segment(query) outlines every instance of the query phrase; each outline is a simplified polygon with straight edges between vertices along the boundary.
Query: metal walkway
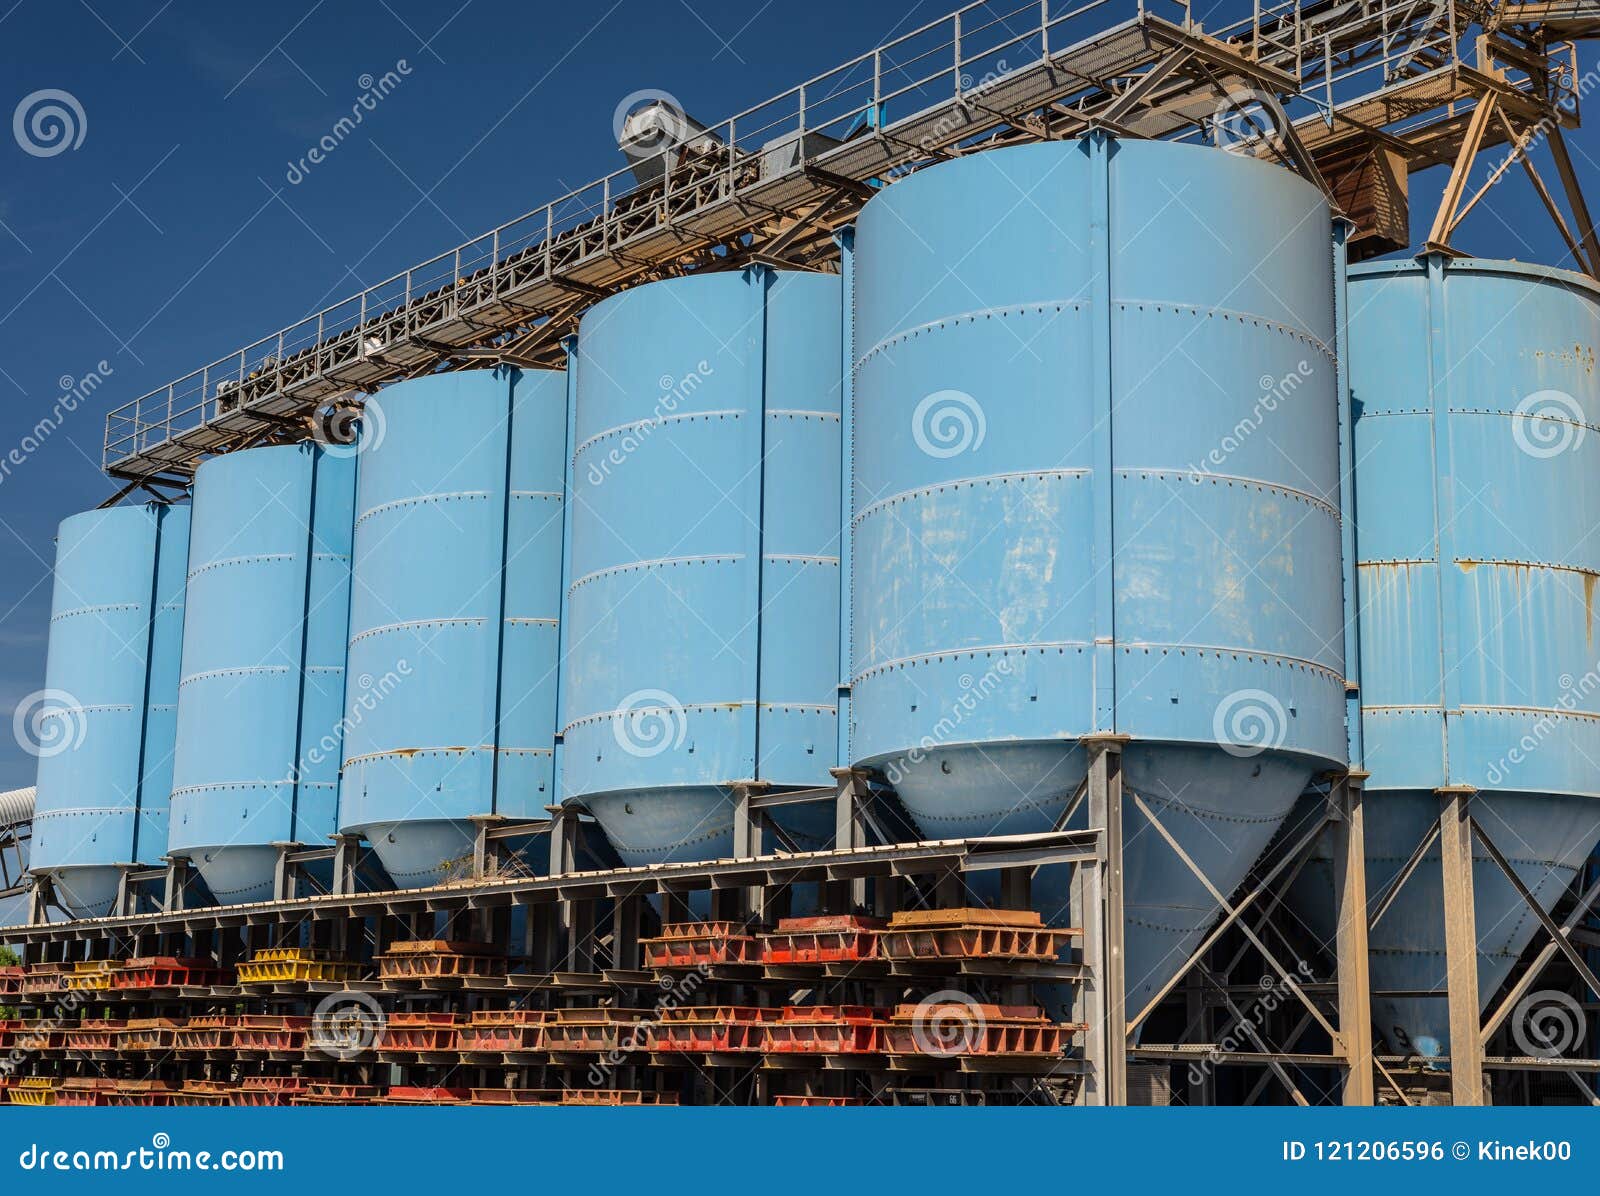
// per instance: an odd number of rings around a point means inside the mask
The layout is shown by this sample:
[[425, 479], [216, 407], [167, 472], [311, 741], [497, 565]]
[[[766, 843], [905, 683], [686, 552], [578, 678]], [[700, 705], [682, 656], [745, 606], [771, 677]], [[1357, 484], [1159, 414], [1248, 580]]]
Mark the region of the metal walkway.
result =
[[[111, 502], [140, 487], [181, 488], [205, 457], [255, 444], [308, 438], [332, 405], [351, 405], [384, 384], [431, 371], [496, 361], [560, 368], [565, 338], [587, 306], [611, 293], [658, 277], [758, 263], [827, 270], [837, 253], [832, 237], [881, 186], [912, 170], [996, 145], [1070, 137], [1096, 126], [1127, 136], [1211, 141], [1230, 129], [1245, 151], [1279, 158], [1320, 182], [1355, 221], [1373, 253], [1396, 247], [1382, 235], [1404, 211], [1404, 173], [1511, 142], [1577, 123], [1577, 74], [1571, 44], [1551, 44], [1543, 25], [1584, 37], [1600, 26], [1600, 0], [1500, 7], [1463, 0], [1340, 0], [1260, 6], [1250, 19], [1208, 34], [1192, 21], [1187, 0], [1137, 0], [1137, 15], [1114, 24], [1112, 0], [1073, 4], [981, 0], [712, 127], [711, 134], [662, 154], [663, 176], [640, 184], [627, 169], [612, 174], [113, 410], [107, 417], [102, 466], [126, 484]], [[1497, 121], [1472, 119], [1489, 95], [1497, 97]]]

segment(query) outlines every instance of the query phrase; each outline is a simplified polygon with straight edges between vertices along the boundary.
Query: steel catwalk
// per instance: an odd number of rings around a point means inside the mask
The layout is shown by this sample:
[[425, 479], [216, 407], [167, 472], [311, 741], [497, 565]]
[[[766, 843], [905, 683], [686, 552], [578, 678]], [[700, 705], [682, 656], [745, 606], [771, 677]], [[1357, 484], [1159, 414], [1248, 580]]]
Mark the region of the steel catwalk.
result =
[[31, 868], [52, 877], [57, 898], [75, 917], [105, 915], [116, 897], [122, 865], [157, 865], [166, 851], [190, 527], [189, 507], [150, 504], [85, 512], [63, 520], [58, 535], [45, 690], [40, 696], [34, 733], [26, 736], [39, 757]]
[[[1364, 265], [1350, 270], [1350, 376], [1354, 404], [1362, 718], [1366, 763], [1367, 885], [1376, 901], [1439, 817], [1441, 787], [1471, 787], [1470, 812], [1547, 912], [1600, 840], [1600, 785], [1592, 762], [1600, 759], [1600, 681], [1594, 607], [1600, 543], [1593, 530], [1600, 507], [1600, 388], [1593, 371], [1600, 340], [1600, 289], [1577, 274], [1510, 262], [1447, 259], [1436, 254], [1421, 261]], [[1370, 936], [1374, 1021], [1395, 1050], [1436, 1057], [1449, 1051], [1440, 852], [1434, 847], [1400, 890]], [[1491, 1002], [1539, 924], [1480, 845], [1473, 867], [1480, 996]], [[1325, 859], [1296, 886], [1293, 908], [1322, 935], [1332, 936]], [[1384, 996], [1432, 991], [1437, 998]], [[1519, 1015], [1512, 1032], [1532, 1032]]]
[[[868, 202], [855, 232], [851, 540], [851, 763], [883, 772], [928, 838], [1049, 830], [1085, 781], [1085, 736], [1124, 735], [1128, 994], [1132, 1011], [1174, 974], [1218, 910], [1217, 901], [1134, 805], [1142, 799], [1221, 893], [1237, 887], [1314, 773], [1345, 762], [1342, 614], [1332, 229], [1322, 194], [1288, 171], [1218, 150], [1094, 137], [993, 151], [921, 171]], [[1067, 895], [1041, 873], [1033, 900], [1050, 918], [1066, 917]]]
[[196, 474], [172, 809], [171, 851], [188, 855], [220, 904], [270, 898], [279, 842], [322, 847], [335, 831], [344, 701], [355, 461], [351, 447], [329, 450], [307, 443], [235, 452], [206, 462]]
[[[576, 348], [565, 642], [562, 675], [562, 796], [585, 802], [625, 862], [640, 863], [717, 858], [731, 853], [732, 782], [757, 781], [779, 787], [830, 785], [837, 736], [835, 647], [839, 628], [840, 282], [837, 276], [754, 269], [658, 281], [597, 304], [582, 320]], [[831, 835], [831, 821], [812, 807], [794, 807], [778, 819], [797, 844], [815, 848]]]
[[392, 878], [404, 888], [436, 883], [472, 861], [475, 815], [541, 818], [556, 799], [553, 784], [567, 385], [564, 373], [503, 368], [446, 374], [395, 384], [368, 401], [363, 425], [355, 532], [341, 819], [345, 831], [364, 833]]

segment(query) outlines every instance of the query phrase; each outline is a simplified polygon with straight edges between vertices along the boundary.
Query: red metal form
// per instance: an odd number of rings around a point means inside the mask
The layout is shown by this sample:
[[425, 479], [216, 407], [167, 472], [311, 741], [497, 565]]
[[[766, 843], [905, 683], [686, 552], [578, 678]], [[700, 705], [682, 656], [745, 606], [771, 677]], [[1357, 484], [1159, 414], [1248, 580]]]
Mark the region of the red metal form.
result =
[[862, 1105], [864, 1102], [858, 1098], [835, 1096], [811, 1096], [787, 1095], [775, 1097], [773, 1103], [775, 1107], [837, 1107]]
[[66, 1047], [66, 1031], [60, 1024], [46, 1019], [27, 1019], [11, 1022], [11, 1047], [15, 1050], [32, 1053], [44, 1053], [64, 1051]]
[[15, 997], [22, 995], [22, 981], [25, 974], [24, 969], [20, 967], [0, 967], [0, 998]]
[[785, 1006], [781, 1019], [764, 1026], [764, 1051], [776, 1054], [812, 1054], [845, 1055], [882, 1053], [883, 1033], [887, 1023], [878, 1009], [861, 1006]]
[[283, 1107], [295, 1103], [295, 1099], [306, 1092], [308, 1081], [302, 1077], [251, 1076], [244, 1079], [242, 1083], [233, 1093], [233, 1103], [239, 1106], [262, 1107]]
[[95, 1107], [107, 1105], [117, 1082], [108, 1079], [79, 1077], [63, 1079], [56, 1085], [54, 1104], [58, 1106]]
[[108, 1094], [106, 1103], [113, 1106], [168, 1106], [174, 1093], [181, 1093], [183, 1087], [180, 1083], [157, 1080], [119, 1080]]
[[1037, 912], [961, 908], [935, 911], [910, 911], [895, 914], [878, 937], [880, 957], [903, 961], [939, 959], [999, 959], [1053, 961], [1081, 930], [1045, 928]]
[[560, 1104], [560, 1090], [513, 1089], [499, 1088], [474, 1088], [470, 1090], [470, 1105], [549, 1105]]
[[296, 1105], [357, 1105], [374, 1103], [382, 1098], [385, 1090], [377, 1086], [338, 1083], [326, 1081], [309, 1081], [303, 1093], [293, 1099]]
[[721, 964], [752, 964], [760, 961], [760, 944], [758, 938], [744, 932], [742, 924], [729, 921], [666, 924], [660, 937], [640, 940], [646, 967], [667, 969], [688, 968]]
[[884, 1036], [886, 1053], [898, 1055], [927, 1055], [945, 1058], [989, 1056], [1043, 1058], [1059, 1057], [1065, 1043], [1080, 1026], [1052, 1023], [1038, 1006], [1003, 1006], [954, 1001], [897, 1006]]
[[311, 1019], [307, 1017], [294, 1017], [259, 1015], [242, 1015], [237, 1018], [233, 1031], [234, 1049], [239, 1051], [292, 1052], [303, 1050]]
[[188, 986], [211, 986], [230, 983], [228, 972], [207, 959], [172, 957], [135, 957], [125, 961], [112, 975], [112, 988], [122, 990], [131, 990]]
[[717, 1053], [726, 1052], [759, 1052], [764, 1044], [763, 1026], [782, 1017], [782, 1009], [732, 1005], [679, 1008], [661, 1011], [653, 1037], [652, 1050], [663, 1052]]
[[221, 1081], [190, 1080], [185, 1082], [181, 1091], [169, 1094], [169, 1103], [174, 1106], [205, 1107], [231, 1106], [236, 1103], [234, 1086]]
[[234, 1047], [234, 1026], [238, 1019], [230, 1015], [204, 1015], [190, 1018], [176, 1029], [174, 1036], [173, 1049], [177, 1051], [221, 1051]]
[[471, 1101], [471, 1090], [466, 1088], [434, 1087], [413, 1087], [404, 1086], [390, 1088], [385, 1096], [378, 1103], [395, 1105], [410, 1104], [439, 1105], [466, 1104]]
[[452, 1013], [397, 1012], [389, 1015], [376, 1044], [378, 1051], [427, 1052], [456, 1051], [460, 1019]]
[[473, 1013], [467, 1024], [460, 1027], [458, 1035], [458, 1049], [462, 1052], [517, 1052], [539, 1050], [542, 1044], [542, 1026], [550, 1015], [546, 1010], [480, 1010]]
[[679, 1102], [676, 1094], [607, 1089], [567, 1089], [561, 1093], [560, 1104], [568, 1106], [676, 1106]]
[[543, 1026], [542, 1039], [544, 1049], [553, 1052], [619, 1052], [649, 1050], [652, 1036], [651, 1014], [647, 1011], [634, 1009], [591, 1008], [587, 1009], [563, 1009], [552, 1011], [552, 1019]]
[[852, 916], [825, 916], [781, 919], [773, 931], [760, 936], [762, 962], [769, 964], [814, 964], [863, 961], [877, 958], [877, 933], [888, 925], [885, 920]]
[[53, 995], [66, 992], [66, 976], [73, 972], [74, 965], [66, 963], [36, 963], [25, 968], [20, 984], [20, 996], [37, 997]]
[[176, 1032], [181, 1023], [170, 1019], [153, 1018], [149, 1019], [135, 1019], [127, 1021], [119, 1036], [118, 1049], [127, 1053], [154, 1052], [169, 1052], [174, 1049]]
[[112, 1052], [119, 1049], [122, 1030], [128, 1024], [122, 1019], [84, 1019], [78, 1024], [64, 1031], [65, 1045], [68, 1050], [79, 1052]]
[[487, 944], [438, 940], [422, 940], [392, 943], [387, 953], [378, 956], [379, 978], [387, 980], [425, 980], [505, 976], [508, 962], [505, 956]]

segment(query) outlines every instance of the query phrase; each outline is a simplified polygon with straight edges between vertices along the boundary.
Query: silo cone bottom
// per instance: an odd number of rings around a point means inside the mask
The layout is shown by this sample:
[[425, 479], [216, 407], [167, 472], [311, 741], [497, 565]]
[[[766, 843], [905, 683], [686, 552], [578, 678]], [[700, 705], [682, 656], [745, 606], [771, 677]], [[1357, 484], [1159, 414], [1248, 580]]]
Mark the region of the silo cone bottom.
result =
[[[278, 852], [273, 846], [241, 845], [224, 847], [189, 849], [186, 853], [218, 904], [226, 906], [273, 901]], [[331, 863], [313, 866], [309, 869], [326, 890], [332, 877]]]
[[[724, 859], [733, 856], [733, 793], [727, 786], [703, 786], [587, 795], [583, 800], [623, 862], [629, 866]], [[802, 850], [821, 850], [833, 837], [833, 808], [828, 802], [785, 807], [774, 812], [774, 819]]]
[[[1181, 969], [1221, 911], [1201, 882], [1139, 811], [1132, 797], [1137, 793], [1219, 892], [1232, 895], [1276, 834], [1312, 775], [1313, 765], [1303, 758], [1272, 751], [1236, 756], [1220, 748], [1134, 743], [1122, 752], [1126, 990], [1130, 1019]], [[1085, 777], [1086, 757], [1078, 743], [990, 743], [935, 749], [913, 766], [899, 765], [898, 795], [923, 834], [931, 839], [969, 838], [1050, 831]], [[1033, 881], [1031, 903], [1049, 925], [1062, 926], [1070, 921], [1070, 868], [1043, 868]], [[997, 880], [973, 890], [979, 900], [997, 899]], [[1070, 825], [1077, 830], [1087, 825], [1087, 804], [1083, 802]], [[1299, 961], [1284, 959], [1292, 970]]]
[[114, 866], [84, 866], [55, 869], [50, 872], [55, 898], [76, 919], [108, 916], [113, 908], [120, 884], [121, 870]]
[[468, 820], [440, 820], [388, 822], [357, 829], [366, 837], [391, 879], [401, 889], [426, 887], [471, 875], [477, 827]]
[[[1600, 836], [1600, 804], [1587, 797], [1482, 791], [1472, 799], [1471, 813], [1547, 914], [1567, 888]], [[1439, 851], [1435, 846], [1417, 866], [1369, 937], [1370, 978], [1374, 993], [1447, 991], [1442, 875]], [[1483, 1009], [1488, 1010], [1540, 924], [1492, 859], [1477, 845], [1474, 856], [1473, 880], [1478, 946], [1478, 988]], [[1364, 799], [1368, 900], [1376, 903], [1439, 815], [1439, 797], [1425, 790], [1368, 790]], [[1395, 1052], [1444, 1061], [1451, 1049], [1447, 998], [1391, 998], [1373, 995], [1372, 1008], [1375, 1029]], [[1331, 858], [1327, 836], [1288, 894], [1288, 906], [1332, 951], [1333, 939]], [[1535, 1026], [1514, 1012], [1507, 1023], [1514, 1036], [1520, 1031], [1536, 1049]], [[1542, 989], [1536, 981], [1528, 1002]], [[1520, 1042], [1512, 1053], [1525, 1053]]]

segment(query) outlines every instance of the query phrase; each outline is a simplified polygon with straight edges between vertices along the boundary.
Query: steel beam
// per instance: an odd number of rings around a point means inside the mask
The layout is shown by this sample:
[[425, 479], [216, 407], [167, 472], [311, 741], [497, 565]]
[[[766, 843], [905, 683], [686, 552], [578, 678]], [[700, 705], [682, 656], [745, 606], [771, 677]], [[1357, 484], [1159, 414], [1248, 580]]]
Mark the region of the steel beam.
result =
[[1484, 1053], [1480, 1035], [1480, 1006], [1477, 961], [1477, 942], [1473, 874], [1473, 842], [1470, 802], [1476, 790], [1466, 787], [1447, 787], [1438, 791], [1440, 806], [1440, 851], [1442, 864], [1449, 1020], [1451, 1040], [1451, 1093], [1456, 1106], [1476, 1106], [1484, 1103]]

